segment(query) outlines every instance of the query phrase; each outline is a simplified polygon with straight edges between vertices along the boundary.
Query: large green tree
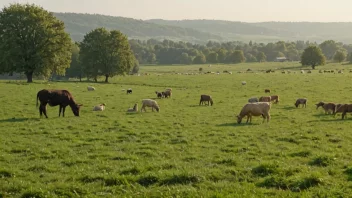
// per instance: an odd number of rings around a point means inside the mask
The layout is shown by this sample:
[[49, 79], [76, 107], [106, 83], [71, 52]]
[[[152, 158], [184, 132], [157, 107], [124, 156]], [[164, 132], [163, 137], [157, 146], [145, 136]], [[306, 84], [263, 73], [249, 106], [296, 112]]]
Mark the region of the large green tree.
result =
[[36, 5], [30, 4], [14, 4], [3, 8], [0, 13], [0, 73], [24, 73], [27, 78], [27, 82], [33, 82], [33, 75], [39, 75], [47, 77], [54, 73], [60, 75], [65, 75], [65, 69], [70, 66], [71, 58], [71, 39], [64, 29], [64, 23], [56, 18], [53, 14]]
[[130, 47], [127, 37], [119, 31], [115, 30], [109, 31], [104, 28], [98, 28], [86, 34], [83, 41], [81, 42], [79, 55], [81, 64], [84, 66], [84, 71], [89, 77], [93, 77], [97, 81], [97, 76], [105, 76], [105, 82], [108, 82], [109, 77], [112, 77], [116, 75], [123, 74], [129, 71], [133, 67], [135, 63], [135, 59]]
[[263, 52], [259, 52], [257, 55], [257, 57], [256, 57], [258, 62], [265, 62], [267, 58], [266, 56]]
[[315, 66], [320, 65], [325, 65], [326, 58], [325, 57], [320, 48], [316, 46], [308, 46], [304, 51], [301, 57], [301, 64], [305, 66], [309, 65], [312, 66], [312, 69], [315, 69]]

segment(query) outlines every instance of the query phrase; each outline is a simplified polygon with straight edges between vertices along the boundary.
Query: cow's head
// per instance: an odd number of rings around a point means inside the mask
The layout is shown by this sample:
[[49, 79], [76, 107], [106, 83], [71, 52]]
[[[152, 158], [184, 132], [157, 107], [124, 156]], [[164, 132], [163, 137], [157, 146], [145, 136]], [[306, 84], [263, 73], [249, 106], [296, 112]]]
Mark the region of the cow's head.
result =
[[314, 105], [318, 106], [317, 107], [316, 109], [320, 108], [319, 107], [324, 105], [324, 102], [320, 102]]
[[80, 104], [74, 104], [76, 105], [71, 106], [73, 113], [75, 116], [79, 116], [80, 108], [80, 107], [84, 105]]
[[237, 118], [237, 123], [240, 124], [242, 120], [242, 117], [238, 115]]

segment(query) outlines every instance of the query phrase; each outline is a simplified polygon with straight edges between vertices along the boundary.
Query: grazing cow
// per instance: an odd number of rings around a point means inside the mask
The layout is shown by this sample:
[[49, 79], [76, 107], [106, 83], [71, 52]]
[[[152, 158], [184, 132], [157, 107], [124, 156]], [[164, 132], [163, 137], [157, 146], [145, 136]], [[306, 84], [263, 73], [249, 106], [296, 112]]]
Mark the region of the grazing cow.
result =
[[270, 96], [270, 100], [271, 102], [274, 101], [274, 103], [278, 103], [279, 101], [279, 96], [277, 95], [272, 95], [274, 96]]
[[205, 102], [208, 102], [208, 107], [209, 105], [209, 101], [212, 107], [213, 103], [213, 101], [211, 96], [209, 95], [201, 95], [200, 100], [199, 106], [200, 105], [203, 103], [205, 104]]
[[133, 108], [130, 108], [126, 111], [129, 112], [138, 112], [138, 105], [136, 102]]
[[343, 105], [345, 104], [335, 104], [335, 110], [334, 117], [335, 117], [337, 113], [343, 113], [343, 109], [341, 108], [342, 109], [338, 109]]
[[245, 105], [244, 106], [241, 111], [239, 115], [237, 117], [237, 122], [239, 125], [242, 121], [242, 118], [246, 116], [247, 116], [247, 122], [245, 123], [248, 123], [248, 120], [251, 124], [252, 116], [262, 116], [263, 118], [263, 124], [266, 118], [268, 123], [270, 119], [270, 112], [271, 104], [267, 102], [258, 102], [256, 103], [249, 103]]
[[307, 100], [306, 98], [300, 98], [296, 100], [295, 104], [296, 108], [300, 105], [302, 105], [302, 109], [304, 105], [305, 109], [306, 108]]
[[344, 119], [347, 113], [352, 113], [352, 104], [342, 104], [337, 110], [337, 112], [342, 112], [342, 119]]
[[87, 88], [88, 91], [94, 91], [95, 89], [95, 87], [89, 86]]
[[259, 102], [258, 98], [256, 97], [255, 97], [248, 99], [248, 102], [251, 103], [255, 102]]
[[335, 110], [336, 106], [335, 103], [331, 103], [330, 101], [330, 103], [326, 103], [321, 101], [322, 102], [320, 102], [316, 104], [317, 108], [316, 108], [317, 110], [320, 106], [321, 107], [324, 109], [326, 115], [327, 113], [328, 115], [329, 111], [332, 111], [333, 114], [335, 114]]
[[269, 89], [265, 89], [265, 93], [270, 93], [272, 91]]
[[128, 88], [126, 92], [128, 93], [126, 94], [132, 94], [132, 89], [130, 88], [129, 89]]
[[170, 90], [165, 90], [167, 91], [162, 92], [163, 96], [166, 98], [171, 97], [172, 93]]
[[52, 90], [42, 89], [44, 90], [40, 90], [37, 94], [37, 99], [36, 106], [38, 106], [38, 98], [40, 102], [39, 110], [40, 116], [41, 118], [43, 113], [44, 113], [45, 117], [48, 118], [46, 105], [48, 104], [51, 106], [55, 106], [59, 105], [59, 118], [62, 110], [62, 113], [64, 118], [65, 109], [68, 105], [71, 107], [72, 111], [75, 116], [79, 116], [80, 107], [84, 105], [78, 104], [76, 103], [73, 97], [69, 91], [65, 90]]
[[104, 111], [105, 109], [105, 103], [98, 105], [93, 107], [93, 111]]
[[310, 70], [308, 70], [307, 73], [312, 73], [312, 71]]
[[162, 98], [163, 96], [163, 92], [161, 92], [155, 91], [156, 94], [158, 98]]
[[158, 113], [160, 109], [160, 108], [156, 101], [151, 99], [143, 99], [142, 102], [141, 113], [144, 108], [145, 113], [146, 111], [145, 107], [152, 107], [152, 111], [154, 111], [154, 107], [157, 111]]
[[271, 102], [271, 96], [263, 96], [259, 98], [259, 102]]

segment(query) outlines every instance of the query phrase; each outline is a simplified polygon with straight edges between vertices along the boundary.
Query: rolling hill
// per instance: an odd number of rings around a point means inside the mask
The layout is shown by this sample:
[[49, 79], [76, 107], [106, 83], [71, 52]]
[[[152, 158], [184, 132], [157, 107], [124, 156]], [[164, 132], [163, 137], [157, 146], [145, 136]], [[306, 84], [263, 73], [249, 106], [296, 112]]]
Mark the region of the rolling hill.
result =
[[352, 32], [352, 22], [339, 23], [297, 22], [271, 22], [251, 23], [231, 21], [213, 20], [164, 20], [160, 19], [142, 20], [138, 20], [130, 18], [118, 17], [94, 14], [62, 13], [54, 13], [56, 17], [65, 22], [66, 29], [74, 40], [81, 41], [86, 33], [98, 27], [104, 27], [108, 29], [118, 29], [130, 38], [145, 40], [152, 38], [160, 40], [167, 39], [178, 41], [185, 41], [195, 43], [205, 43], [210, 40], [222, 42], [227, 41], [242, 41], [247, 42], [250, 40], [257, 42], [273, 42], [281, 40], [287, 41], [306, 40], [320, 42], [330, 39], [346, 43], [352, 43], [352, 38], [349, 33]]

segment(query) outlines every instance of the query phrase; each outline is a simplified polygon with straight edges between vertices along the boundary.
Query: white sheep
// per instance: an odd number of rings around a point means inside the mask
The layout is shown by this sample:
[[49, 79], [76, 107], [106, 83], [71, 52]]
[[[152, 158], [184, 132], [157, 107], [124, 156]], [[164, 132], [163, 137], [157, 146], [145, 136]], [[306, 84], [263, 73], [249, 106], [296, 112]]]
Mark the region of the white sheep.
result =
[[158, 113], [160, 109], [160, 108], [156, 101], [151, 99], [143, 99], [142, 102], [141, 113], [144, 108], [145, 113], [146, 111], [145, 107], [152, 107], [152, 111], [154, 111], [154, 107], [157, 111]]
[[242, 81], [242, 85], [246, 85], [246, 81]]
[[95, 89], [95, 87], [89, 86], [87, 88], [88, 91], [94, 91]]
[[105, 109], [105, 103], [101, 104], [97, 106], [94, 106], [93, 109], [93, 111], [104, 111]]
[[301, 73], [304, 74], [305, 73], [304, 70], [301, 70]]

